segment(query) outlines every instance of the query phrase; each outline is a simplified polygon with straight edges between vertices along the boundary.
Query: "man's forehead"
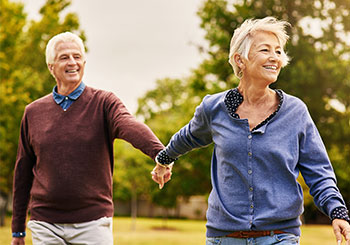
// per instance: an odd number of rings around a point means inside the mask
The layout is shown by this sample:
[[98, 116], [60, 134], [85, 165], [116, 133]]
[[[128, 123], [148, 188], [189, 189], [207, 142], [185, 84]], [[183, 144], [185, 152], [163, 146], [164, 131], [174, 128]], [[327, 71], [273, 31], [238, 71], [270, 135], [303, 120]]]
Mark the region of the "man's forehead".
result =
[[73, 42], [61, 42], [57, 44], [55, 48], [55, 59], [67, 55], [78, 55], [83, 56], [83, 55], [80, 49], [79, 45]]
[[81, 51], [79, 45], [74, 42], [61, 42], [56, 45], [55, 49], [57, 53], [80, 53], [81, 55]]

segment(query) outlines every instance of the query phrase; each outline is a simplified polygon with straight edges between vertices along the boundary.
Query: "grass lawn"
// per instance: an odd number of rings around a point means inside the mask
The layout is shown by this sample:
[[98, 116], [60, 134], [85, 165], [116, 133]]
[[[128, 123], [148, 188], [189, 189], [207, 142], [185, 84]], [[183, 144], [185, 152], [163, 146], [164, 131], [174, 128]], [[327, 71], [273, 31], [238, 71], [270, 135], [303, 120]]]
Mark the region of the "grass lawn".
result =
[[[205, 221], [181, 220], [169, 220], [165, 222], [161, 219], [137, 218], [135, 225], [130, 218], [118, 217], [114, 219], [114, 236], [115, 244], [120, 245], [166, 245], [191, 244], [196, 245], [205, 244]], [[302, 232], [301, 245], [335, 245], [336, 243], [331, 226], [323, 225], [308, 225], [302, 227]], [[4, 227], [0, 227], [0, 245], [10, 245], [11, 240], [10, 225], [10, 219], [6, 219], [8, 225]], [[26, 245], [32, 245], [30, 231], [27, 231]]]

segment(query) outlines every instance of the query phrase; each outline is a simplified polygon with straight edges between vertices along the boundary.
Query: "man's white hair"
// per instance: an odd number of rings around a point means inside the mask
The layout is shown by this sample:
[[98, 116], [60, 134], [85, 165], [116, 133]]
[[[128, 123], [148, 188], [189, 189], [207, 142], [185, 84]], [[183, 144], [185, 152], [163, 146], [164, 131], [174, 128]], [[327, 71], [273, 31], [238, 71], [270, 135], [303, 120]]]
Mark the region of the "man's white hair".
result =
[[279, 42], [281, 47], [281, 51], [282, 67], [286, 66], [289, 62], [289, 58], [284, 51], [284, 47], [289, 37], [286, 32], [285, 28], [291, 25], [286, 21], [281, 21], [269, 16], [262, 19], [248, 19], [243, 22], [240, 27], [235, 30], [231, 40], [229, 58], [229, 62], [233, 68], [235, 74], [239, 79], [241, 71], [237, 65], [234, 60], [234, 54], [237, 53], [244, 58], [248, 60], [248, 55], [251, 47], [252, 41], [252, 37], [256, 31], [260, 31], [269, 32], [274, 34], [277, 38]]
[[46, 61], [47, 65], [55, 63], [54, 62], [57, 54], [56, 53], [56, 47], [59, 43], [64, 42], [72, 42], [76, 43], [79, 47], [82, 55], [83, 60], [85, 60], [85, 48], [82, 39], [77, 35], [73, 33], [69, 32], [64, 32], [59, 34], [58, 34], [51, 38], [48, 42], [46, 48]]

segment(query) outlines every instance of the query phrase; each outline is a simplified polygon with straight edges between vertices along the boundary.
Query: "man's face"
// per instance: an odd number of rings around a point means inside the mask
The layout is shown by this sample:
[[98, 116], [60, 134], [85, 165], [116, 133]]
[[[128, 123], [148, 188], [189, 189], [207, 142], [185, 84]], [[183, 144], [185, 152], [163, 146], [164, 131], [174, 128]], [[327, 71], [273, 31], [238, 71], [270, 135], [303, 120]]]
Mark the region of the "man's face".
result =
[[60, 84], [68, 85], [73, 83], [74, 85], [80, 83], [83, 77], [85, 64], [85, 60], [77, 44], [73, 42], [62, 42], [57, 44], [56, 49], [56, 55], [55, 59], [54, 64], [49, 64], [48, 66], [51, 73], [55, 78], [57, 83]]

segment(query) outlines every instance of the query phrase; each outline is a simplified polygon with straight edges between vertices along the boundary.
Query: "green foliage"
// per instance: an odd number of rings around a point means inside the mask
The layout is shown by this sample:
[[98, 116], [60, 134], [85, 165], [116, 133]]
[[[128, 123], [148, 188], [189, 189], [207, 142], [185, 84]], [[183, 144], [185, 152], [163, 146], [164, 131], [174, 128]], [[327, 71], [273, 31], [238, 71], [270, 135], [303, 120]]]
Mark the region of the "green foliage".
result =
[[151, 181], [151, 175], [150, 173], [154, 166], [154, 162], [146, 156], [140, 151], [135, 149], [128, 143], [124, 141], [118, 140], [115, 143], [115, 154], [116, 162], [115, 166], [114, 183], [114, 199], [125, 200], [123, 201], [130, 200], [134, 193], [138, 196], [144, 195], [147, 199], [147, 194], [151, 188], [158, 187], [155, 183]]
[[[55, 34], [65, 31], [75, 31], [79, 29], [79, 23], [76, 15], [69, 13], [62, 20], [61, 13], [71, 2], [67, 0], [48, 0], [40, 11], [41, 17], [39, 21], [28, 20], [22, 3], [5, 0], [0, 0], [0, 105], [1, 109], [0, 120], [0, 191], [4, 197], [8, 196], [12, 188], [12, 174], [16, 157], [18, 139], [20, 122], [25, 106], [34, 100], [50, 92], [55, 83], [47, 68], [45, 61], [45, 49], [47, 41]], [[84, 33], [79, 31], [83, 39], [85, 39]]]
[[[178, 79], [174, 79], [164, 78], [166, 79], [157, 81], [157, 89], [148, 92], [143, 98], [139, 99], [139, 108], [137, 114], [143, 116], [146, 124], [150, 126], [163, 143], [168, 142], [171, 136], [190, 120], [193, 114], [195, 107], [199, 103], [201, 98], [193, 93], [196, 89], [189, 89], [186, 85], [189, 80], [182, 81]], [[155, 203], [167, 207], [174, 207], [178, 196], [188, 197], [194, 194], [205, 194], [209, 192], [210, 188], [210, 163], [211, 147], [194, 151], [180, 158], [174, 166], [172, 179], [170, 184], [166, 184], [163, 190], [151, 189], [151, 200]]]
[[[289, 65], [282, 70], [277, 83], [271, 87], [277, 87], [300, 98], [306, 103], [323, 139], [338, 177], [340, 189], [346, 200], [350, 200], [350, 170], [347, 166], [350, 161], [350, 64], [350, 47], [349, 43], [350, 27], [350, 0], [320, 0], [302, 1], [288, 0], [284, 1], [276, 0], [261, 0], [221, 1], [207, 0], [202, 3], [197, 15], [201, 18], [201, 26], [206, 32], [205, 37], [208, 43], [208, 48], [199, 47], [205, 54], [206, 58], [192, 73], [189, 77], [179, 80], [175, 80], [167, 78], [159, 81], [157, 88], [147, 93], [139, 102], [140, 107], [138, 113], [146, 119], [146, 123], [157, 129], [157, 134], [164, 143], [168, 142], [172, 134], [186, 124], [192, 116], [196, 107], [205, 95], [235, 87], [238, 83], [228, 62], [229, 46], [234, 29], [242, 23], [246, 18], [261, 18], [272, 15], [279, 19], [284, 19], [291, 23], [292, 28], [288, 29], [290, 40], [287, 44], [286, 51], [292, 59]], [[210, 189], [209, 166], [211, 150], [207, 148], [185, 155], [175, 164], [173, 179], [167, 188], [178, 188], [177, 193], [181, 195], [187, 195], [203, 193]], [[319, 26], [319, 34], [314, 31], [313, 25]], [[309, 203], [310, 197], [305, 200]]]

